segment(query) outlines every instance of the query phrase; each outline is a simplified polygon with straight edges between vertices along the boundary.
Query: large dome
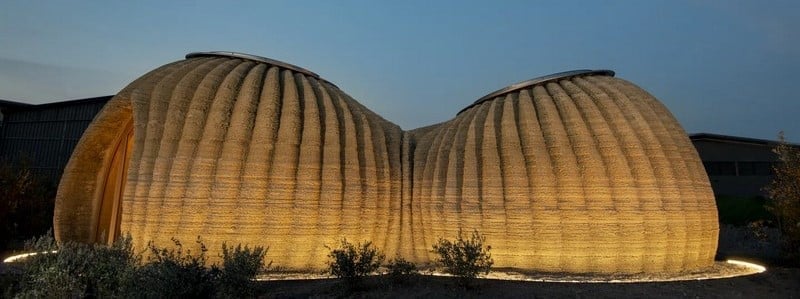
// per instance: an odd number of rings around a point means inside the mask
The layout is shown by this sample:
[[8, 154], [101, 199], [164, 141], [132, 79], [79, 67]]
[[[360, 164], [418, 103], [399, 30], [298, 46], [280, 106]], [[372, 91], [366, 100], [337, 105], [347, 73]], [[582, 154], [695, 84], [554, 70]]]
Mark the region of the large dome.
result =
[[66, 168], [57, 194], [54, 223], [57, 239], [105, 243], [128, 231], [139, 249], [151, 241], [166, 247], [172, 237], [186, 241], [201, 237], [215, 258], [222, 242], [270, 246], [267, 258], [279, 266], [292, 269], [317, 269], [325, 267], [327, 248], [342, 238], [372, 241], [390, 257], [397, 255], [421, 264], [433, 260], [430, 248], [439, 237], [451, 238], [460, 230], [482, 232], [491, 246], [497, 267], [577, 273], [649, 273], [691, 270], [711, 265], [716, 248], [718, 228], [714, 200], [706, 174], [685, 132], [662, 104], [646, 92], [608, 71], [573, 71], [518, 83], [482, 98], [445, 123], [405, 132], [353, 100], [336, 86], [303, 68], [262, 57], [226, 52], [187, 54], [187, 59], [162, 66], [131, 83], [108, 103], [84, 134]]

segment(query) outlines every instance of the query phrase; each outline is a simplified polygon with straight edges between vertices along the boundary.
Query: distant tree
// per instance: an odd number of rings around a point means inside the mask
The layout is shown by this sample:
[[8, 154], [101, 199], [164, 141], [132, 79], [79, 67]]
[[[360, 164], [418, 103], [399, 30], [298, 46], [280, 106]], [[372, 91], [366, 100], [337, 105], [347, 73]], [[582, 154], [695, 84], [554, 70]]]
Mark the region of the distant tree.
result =
[[15, 165], [4, 159], [0, 159], [0, 252], [12, 249], [22, 249], [23, 241], [35, 236], [42, 235], [52, 227], [55, 187], [35, 175], [30, 169], [28, 160], [24, 159]]
[[774, 174], [773, 181], [765, 188], [770, 198], [767, 209], [775, 215], [778, 226], [782, 234], [782, 239], [785, 252], [790, 259], [796, 263], [800, 263], [800, 149], [787, 143], [782, 132], [779, 135], [779, 145], [772, 150], [777, 154], [779, 162], [773, 166]]

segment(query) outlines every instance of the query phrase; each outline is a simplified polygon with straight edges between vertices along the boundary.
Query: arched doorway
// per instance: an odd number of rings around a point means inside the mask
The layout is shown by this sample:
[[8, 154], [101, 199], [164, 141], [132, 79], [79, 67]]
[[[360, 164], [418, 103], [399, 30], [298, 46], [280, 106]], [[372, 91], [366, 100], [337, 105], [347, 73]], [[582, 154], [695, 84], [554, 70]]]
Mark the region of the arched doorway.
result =
[[120, 228], [122, 209], [122, 199], [124, 192], [130, 157], [132, 151], [133, 137], [133, 127], [130, 120], [125, 126], [124, 130], [112, 145], [113, 153], [104, 178], [102, 197], [100, 200], [100, 206], [97, 225], [95, 235], [95, 242], [99, 243], [112, 244], [120, 236]]

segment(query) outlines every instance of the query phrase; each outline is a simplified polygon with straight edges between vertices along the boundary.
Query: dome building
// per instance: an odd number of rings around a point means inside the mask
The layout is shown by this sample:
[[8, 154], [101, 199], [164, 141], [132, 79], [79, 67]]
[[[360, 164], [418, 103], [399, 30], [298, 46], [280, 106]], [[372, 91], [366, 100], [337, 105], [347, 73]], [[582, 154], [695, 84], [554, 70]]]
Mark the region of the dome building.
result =
[[477, 230], [486, 235], [497, 267], [572, 273], [654, 273], [692, 270], [712, 265], [716, 250], [718, 229], [716, 208], [708, 179], [688, 136], [667, 109], [648, 93], [608, 71], [572, 71], [521, 82], [481, 98], [447, 122], [406, 132], [363, 106], [333, 84], [300, 67], [257, 56], [227, 52], [190, 53], [186, 59], [157, 68], [128, 85], [109, 102], [85, 132], [65, 170], [57, 193], [54, 224], [57, 240], [107, 243], [128, 231], [138, 249], [151, 241], [160, 246], [170, 245], [169, 239], [192, 240], [200, 236], [215, 258], [222, 242], [269, 246], [267, 259], [287, 269], [311, 270], [325, 267], [328, 251], [323, 245], [334, 245], [340, 239], [373, 241], [388, 257], [401, 256], [418, 264], [434, 260], [430, 248], [439, 237], [451, 238], [461, 231]]

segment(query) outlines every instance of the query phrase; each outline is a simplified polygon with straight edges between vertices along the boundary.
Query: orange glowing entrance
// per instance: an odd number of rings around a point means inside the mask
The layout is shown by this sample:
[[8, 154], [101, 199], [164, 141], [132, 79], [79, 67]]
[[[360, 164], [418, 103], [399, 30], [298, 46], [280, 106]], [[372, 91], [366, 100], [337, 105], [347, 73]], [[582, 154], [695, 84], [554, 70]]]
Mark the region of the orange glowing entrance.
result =
[[112, 244], [120, 234], [120, 228], [122, 209], [122, 199], [125, 187], [127, 174], [131, 152], [133, 136], [133, 129], [132, 122], [127, 123], [121, 135], [117, 139], [112, 147], [114, 149], [110, 163], [107, 167], [107, 171], [103, 185], [103, 191], [101, 194], [99, 214], [95, 235], [95, 242], [100, 243]]

